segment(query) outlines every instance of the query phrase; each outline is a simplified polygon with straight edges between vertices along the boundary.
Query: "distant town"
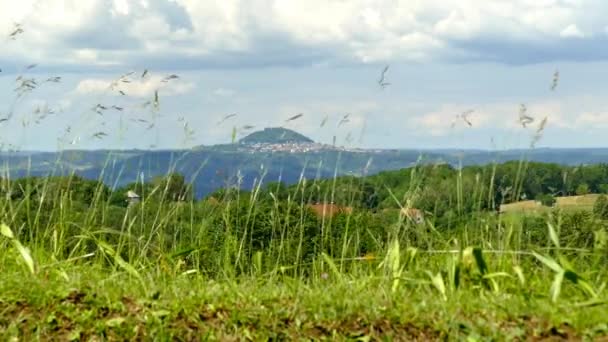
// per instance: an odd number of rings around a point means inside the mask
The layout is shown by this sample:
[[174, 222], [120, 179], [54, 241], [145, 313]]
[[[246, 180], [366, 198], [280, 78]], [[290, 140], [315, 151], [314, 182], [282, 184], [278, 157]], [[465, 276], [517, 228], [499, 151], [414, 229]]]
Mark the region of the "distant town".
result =
[[249, 153], [268, 152], [306, 153], [311, 153], [327, 151], [329, 150], [334, 151], [339, 151], [359, 153], [382, 152], [382, 150], [371, 150], [367, 149], [337, 146], [326, 144], [316, 143], [287, 142], [283, 143], [262, 143], [240, 144], [236, 151]]

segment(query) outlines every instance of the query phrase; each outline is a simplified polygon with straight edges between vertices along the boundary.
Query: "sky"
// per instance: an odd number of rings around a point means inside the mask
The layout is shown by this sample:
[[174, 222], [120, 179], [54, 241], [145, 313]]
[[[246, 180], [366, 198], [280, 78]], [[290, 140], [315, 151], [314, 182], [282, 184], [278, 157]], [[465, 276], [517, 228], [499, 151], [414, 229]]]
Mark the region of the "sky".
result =
[[[234, 130], [237, 138], [262, 127], [286, 127], [300, 132], [319, 142], [331, 143], [335, 135], [338, 145], [373, 148], [410, 148], [503, 149], [529, 147], [536, 140], [535, 147], [607, 147], [608, 139], [608, 33], [608, 1], [599, 0], [209, 0], [0, 0], [0, 147], [33, 150], [81, 149], [182, 148], [231, 142]], [[37, 81], [33, 89], [24, 89], [32, 78]], [[385, 66], [385, 87], [378, 84]], [[299, 119], [287, 121], [299, 113]]]

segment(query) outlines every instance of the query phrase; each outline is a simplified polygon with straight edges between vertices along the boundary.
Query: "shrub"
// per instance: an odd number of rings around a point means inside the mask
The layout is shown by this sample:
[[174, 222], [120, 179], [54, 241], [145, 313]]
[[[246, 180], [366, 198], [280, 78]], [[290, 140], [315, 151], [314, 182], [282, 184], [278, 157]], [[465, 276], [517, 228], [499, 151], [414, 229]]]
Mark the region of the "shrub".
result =
[[583, 183], [579, 185], [578, 186], [576, 189], [576, 195], [584, 195], [589, 194], [590, 191], [589, 188], [588, 184], [584, 183]]
[[603, 195], [599, 196], [594, 205], [593, 210], [594, 215], [598, 218], [604, 220], [608, 219], [608, 198], [606, 195]]
[[550, 194], [544, 194], [536, 197], [536, 199], [542, 203], [542, 205], [546, 206], [551, 207], [556, 203], [556, 200], [554, 196]]

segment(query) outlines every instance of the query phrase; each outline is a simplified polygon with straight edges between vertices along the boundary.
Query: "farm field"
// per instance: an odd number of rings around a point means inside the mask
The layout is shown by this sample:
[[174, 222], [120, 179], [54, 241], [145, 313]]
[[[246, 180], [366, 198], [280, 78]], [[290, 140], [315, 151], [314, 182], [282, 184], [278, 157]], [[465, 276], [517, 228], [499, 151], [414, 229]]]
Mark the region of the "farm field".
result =
[[593, 206], [600, 195], [596, 194], [587, 194], [589, 195], [572, 196], [560, 197], [556, 197], [556, 207], [561, 209], [568, 210], [592, 210]]
[[[600, 195], [598, 194], [587, 194], [589, 195], [566, 196], [555, 197], [556, 202], [554, 208], [570, 211], [583, 210], [589, 211], [593, 209], [593, 206]], [[544, 206], [540, 202], [532, 200], [528, 200], [501, 205], [501, 211], [507, 213], [517, 212], [530, 213], [541, 213], [550, 211], [551, 207]]]

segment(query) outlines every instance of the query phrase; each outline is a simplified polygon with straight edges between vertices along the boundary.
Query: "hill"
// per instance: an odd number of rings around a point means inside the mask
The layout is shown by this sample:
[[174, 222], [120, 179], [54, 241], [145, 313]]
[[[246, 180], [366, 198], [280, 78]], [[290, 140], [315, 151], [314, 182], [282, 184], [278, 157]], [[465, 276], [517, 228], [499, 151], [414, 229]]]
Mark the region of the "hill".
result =
[[278, 127], [266, 128], [263, 130], [254, 132], [241, 139], [238, 143], [243, 144], [279, 144], [286, 143], [305, 144], [314, 143], [313, 140], [299, 133], [289, 129]]
[[[121, 186], [141, 179], [142, 173], [146, 180], [174, 171], [182, 173], [188, 181], [194, 183], [195, 195], [199, 198], [239, 179], [241, 187], [250, 189], [256, 179], [263, 178], [263, 182], [281, 181], [287, 184], [294, 184], [302, 176], [308, 179], [323, 178], [345, 175], [375, 174], [384, 171], [403, 169], [417, 163], [443, 163], [454, 166], [483, 165], [494, 162], [500, 163], [525, 159], [533, 161], [575, 166], [608, 162], [608, 149], [552, 149], [492, 151], [469, 150], [461, 151], [454, 150], [374, 149], [351, 149], [322, 145], [299, 133], [285, 128], [268, 128], [261, 131], [254, 132], [240, 140], [238, 144], [204, 146], [187, 150], [157, 150], [153, 151], [139, 150], [68, 150], [57, 153], [28, 151], [22, 152], [1, 152], [0, 157], [2, 176], [12, 177], [62, 175], [74, 173], [89, 179], [102, 179], [110, 186]], [[299, 146], [280, 147], [281, 143], [292, 143]]]

